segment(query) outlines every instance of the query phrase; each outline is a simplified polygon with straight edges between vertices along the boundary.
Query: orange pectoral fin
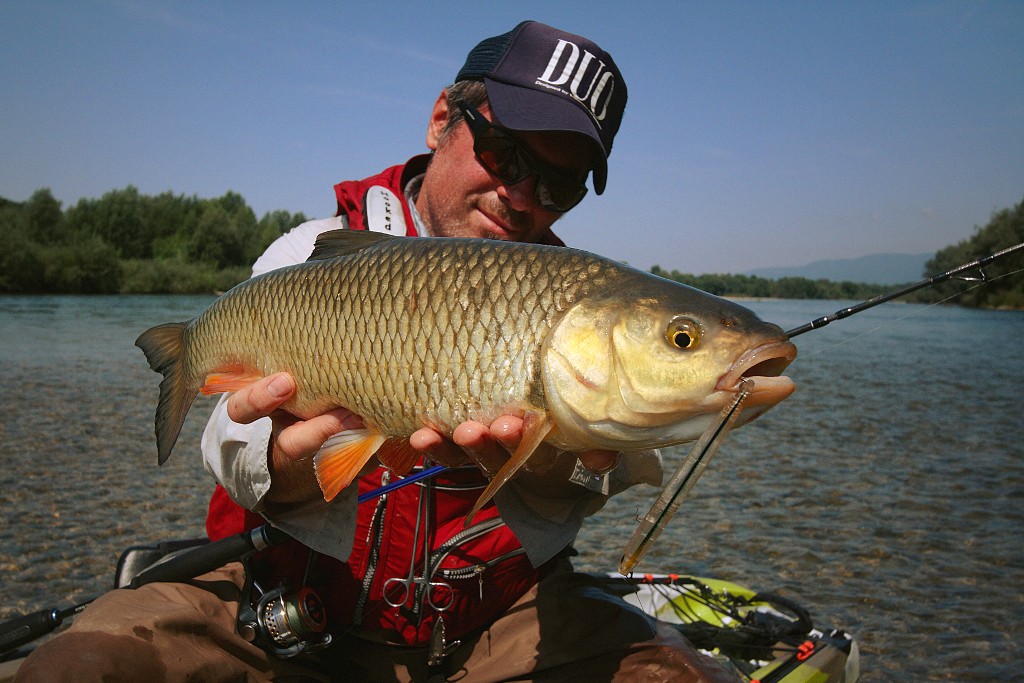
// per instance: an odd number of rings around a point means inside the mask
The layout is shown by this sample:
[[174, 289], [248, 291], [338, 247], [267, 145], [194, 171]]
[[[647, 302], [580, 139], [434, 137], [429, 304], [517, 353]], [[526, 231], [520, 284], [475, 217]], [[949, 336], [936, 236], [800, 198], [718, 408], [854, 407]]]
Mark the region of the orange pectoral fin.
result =
[[314, 457], [314, 466], [317, 479], [326, 501], [330, 501], [356, 478], [363, 467], [385, 441], [385, 437], [372, 429], [356, 429], [339, 433], [328, 439]]
[[377, 456], [381, 463], [397, 475], [404, 476], [417, 464], [423, 455], [411, 446], [407, 438], [401, 437], [393, 437], [386, 440], [378, 451]]
[[199, 389], [203, 396], [236, 391], [263, 378], [263, 374], [239, 364], [235, 364], [216, 369], [206, 377], [205, 384]]
[[553, 427], [553, 423], [543, 413], [529, 412], [524, 416], [524, 429], [522, 439], [514, 452], [490, 482], [465, 519], [465, 524], [468, 525], [476, 514], [495, 494], [524, 465]]

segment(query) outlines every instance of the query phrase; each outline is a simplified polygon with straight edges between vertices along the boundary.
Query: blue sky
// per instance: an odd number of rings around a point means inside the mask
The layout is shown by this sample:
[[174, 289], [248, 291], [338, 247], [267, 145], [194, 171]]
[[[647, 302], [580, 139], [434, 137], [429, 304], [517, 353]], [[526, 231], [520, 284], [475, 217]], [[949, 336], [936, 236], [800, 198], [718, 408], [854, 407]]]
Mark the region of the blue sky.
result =
[[20, 201], [45, 186], [66, 206], [132, 184], [148, 195], [166, 191], [209, 198], [234, 189], [260, 214], [278, 208], [322, 218], [333, 213], [333, 183], [367, 176], [423, 150], [428, 110], [475, 43], [530, 17], [589, 37], [613, 54], [629, 86], [629, 104], [610, 162], [608, 191], [588, 199], [563, 219], [558, 232], [568, 243], [646, 268], [654, 264], [687, 272], [735, 272], [882, 252], [927, 253], [968, 237], [996, 211], [1024, 200], [1024, 2], [457, 2], [213, 2], [0, 0], [0, 196]]

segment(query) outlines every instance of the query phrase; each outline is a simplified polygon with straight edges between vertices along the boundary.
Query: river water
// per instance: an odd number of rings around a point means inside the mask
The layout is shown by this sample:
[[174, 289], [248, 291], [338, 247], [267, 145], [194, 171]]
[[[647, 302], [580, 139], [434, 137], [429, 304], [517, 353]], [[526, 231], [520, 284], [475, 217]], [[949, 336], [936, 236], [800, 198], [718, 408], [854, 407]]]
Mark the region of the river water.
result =
[[[1024, 314], [889, 303], [795, 339], [801, 354], [788, 373], [798, 384], [797, 394], [759, 420], [732, 433], [665, 533], [637, 569], [641, 572], [675, 572], [729, 579], [756, 589], [777, 591], [806, 605], [817, 624], [844, 628], [858, 637], [864, 681], [915, 680], [989, 681], [1016, 679], [1024, 654], [1024, 483], [1021, 390], [1024, 380]], [[211, 403], [201, 398], [191, 412], [174, 458], [157, 468], [152, 423], [158, 380], [132, 342], [140, 332], [157, 323], [188, 319], [211, 302], [212, 297], [57, 297], [0, 297], [0, 620], [43, 607], [66, 607], [108, 590], [119, 551], [130, 545], [202, 535], [204, 510], [211, 486], [195, 448]], [[577, 567], [589, 571], [612, 572], [640, 514], [644, 513], [658, 491], [644, 486], [613, 499], [580, 533]], [[746, 305], [788, 329], [842, 307], [847, 301], [746, 301]], [[676, 463], [687, 451], [682, 446], [666, 455]]]

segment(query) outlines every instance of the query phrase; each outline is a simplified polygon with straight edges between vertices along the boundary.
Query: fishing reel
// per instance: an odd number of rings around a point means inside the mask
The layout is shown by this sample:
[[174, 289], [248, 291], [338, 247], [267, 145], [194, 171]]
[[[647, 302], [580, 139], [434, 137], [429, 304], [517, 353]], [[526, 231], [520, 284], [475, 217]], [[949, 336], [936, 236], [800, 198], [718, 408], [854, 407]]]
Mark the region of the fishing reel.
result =
[[[333, 641], [327, 630], [326, 610], [319, 596], [313, 589], [306, 586], [292, 591], [286, 583], [268, 592], [263, 592], [257, 583], [248, 580], [237, 616], [237, 629], [242, 638], [283, 659], [325, 648]], [[253, 605], [252, 596], [257, 593], [261, 595]]]

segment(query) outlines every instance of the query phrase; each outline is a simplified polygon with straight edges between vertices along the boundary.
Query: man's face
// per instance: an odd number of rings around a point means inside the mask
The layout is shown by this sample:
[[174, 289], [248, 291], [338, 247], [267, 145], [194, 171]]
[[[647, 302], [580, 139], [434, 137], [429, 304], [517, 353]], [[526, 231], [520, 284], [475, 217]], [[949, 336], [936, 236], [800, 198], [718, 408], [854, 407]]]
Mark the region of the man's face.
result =
[[[428, 224], [433, 235], [444, 237], [478, 237], [537, 243], [562, 213], [542, 208], [535, 198], [536, 177], [532, 176], [514, 185], [506, 184], [483, 167], [474, 155], [472, 134], [464, 121], [445, 135], [440, 134], [448, 118], [446, 93], [442, 93], [435, 105], [428, 130], [427, 144], [435, 153], [425, 176], [416, 205], [421, 216]], [[542, 161], [568, 173], [582, 175], [591, 165], [592, 146], [583, 136], [561, 132], [524, 132], [515, 134]], [[488, 120], [492, 118], [489, 108], [485, 104], [479, 110]]]

